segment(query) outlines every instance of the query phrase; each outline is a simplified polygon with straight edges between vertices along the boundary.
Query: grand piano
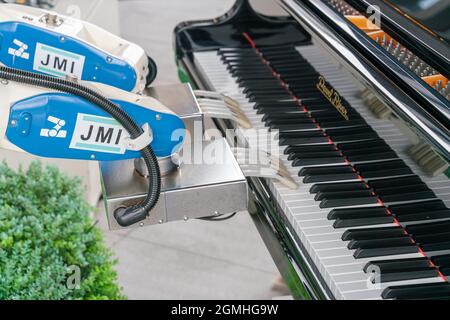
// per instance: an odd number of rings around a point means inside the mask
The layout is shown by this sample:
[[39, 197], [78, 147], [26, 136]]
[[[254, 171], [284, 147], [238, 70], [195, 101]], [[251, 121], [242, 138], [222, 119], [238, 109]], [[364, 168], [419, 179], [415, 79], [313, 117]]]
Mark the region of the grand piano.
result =
[[[248, 177], [251, 193], [250, 212], [268, 248], [296, 299], [450, 299], [450, 296], [450, 123], [450, 0], [277, 0], [289, 15], [280, 17], [257, 13], [248, 1], [240, 0], [224, 15], [213, 20], [185, 22], [177, 26], [175, 33], [176, 54], [181, 78], [199, 89], [217, 91], [236, 100], [258, 134], [278, 132], [281, 162], [298, 187], [290, 187], [273, 179]], [[239, 126], [228, 120], [216, 119], [215, 124], [222, 130], [240, 130]], [[239, 143], [251, 149], [251, 138]]]

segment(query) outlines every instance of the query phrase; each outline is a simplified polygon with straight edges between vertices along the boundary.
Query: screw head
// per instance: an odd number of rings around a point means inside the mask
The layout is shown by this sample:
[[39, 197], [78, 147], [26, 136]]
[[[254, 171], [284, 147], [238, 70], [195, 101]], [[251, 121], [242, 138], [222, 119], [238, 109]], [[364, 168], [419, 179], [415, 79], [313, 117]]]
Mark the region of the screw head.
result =
[[220, 215], [219, 211], [215, 211], [214, 214], [215, 216], [219, 216]]
[[139, 224], [140, 227], [144, 227], [144, 223], [142, 222], [140, 223]]
[[17, 125], [17, 121], [15, 120], [13, 120], [9, 123], [13, 126], [16, 126]]
[[163, 224], [163, 220], [159, 220], [158, 222], [159, 224]]
[[184, 218], [185, 223], [186, 222], [190, 219], [186, 216]]
[[161, 120], [161, 115], [159, 114], [156, 115], [156, 120], [159, 121]]
[[114, 60], [110, 57], [107, 57], [106, 60], [109, 64], [110, 63]]

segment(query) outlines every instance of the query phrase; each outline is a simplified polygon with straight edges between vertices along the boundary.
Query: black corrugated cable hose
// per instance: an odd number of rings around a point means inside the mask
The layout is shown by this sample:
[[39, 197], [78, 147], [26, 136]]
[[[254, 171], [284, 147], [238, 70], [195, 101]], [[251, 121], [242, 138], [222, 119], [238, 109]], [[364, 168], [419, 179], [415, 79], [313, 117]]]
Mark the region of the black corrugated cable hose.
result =
[[[121, 124], [129, 133], [132, 139], [139, 137], [144, 131], [136, 124], [132, 118], [117, 105], [100, 94], [89, 88], [77, 83], [62, 79], [52, 77], [31, 72], [0, 66], [0, 78], [21, 83], [50, 89], [75, 95], [84, 99], [96, 105], [109, 114]], [[158, 202], [161, 190], [161, 177], [160, 170], [157, 159], [151, 146], [149, 146], [140, 151], [148, 169], [149, 175], [149, 188], [147, 196], [143, 202], [134, 206], [127, 208], [120, 208], [115, 211], [114, 215], [119, 225], [126, 227], [132, 225], [145, 219]]]

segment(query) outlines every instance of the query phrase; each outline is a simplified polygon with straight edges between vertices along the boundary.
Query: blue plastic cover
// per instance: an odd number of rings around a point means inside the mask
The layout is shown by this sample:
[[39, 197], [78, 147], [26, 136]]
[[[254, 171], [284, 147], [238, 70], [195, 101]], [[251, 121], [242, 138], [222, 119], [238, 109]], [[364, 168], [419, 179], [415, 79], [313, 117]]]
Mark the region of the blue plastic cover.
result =
[[[112, 117], [97, 106], [79, 97], [63, 93], [49, 93], [28, 98], [16, 103], [11, 107], [8, 127], [6, 133], [7, 140], [27, 152], [41, 157], [109, 161], [131, 159], [141, 157], [140, 152], [125, 149], [123, 139], [128, 136], [127, 131]], [[112, 100], [132, 117], [135, 122], [141, 127], [148, 122], [153, 134], [153, 141], [151, 145], [157, 157], [167, 157], [178, 151], [184, 141], [185, 129], [183, 121], [177, 115], [157, 112], [128, 102]]]
[[63, 78], [71, 74], [82, 80], [102, 83], [128, 91], [132, 91], [135, 87], [137, 82], [136, 70], [126, 62], [111, 56], [104, 52], [82, 41], [38, 27], [23, 23], [15, 22], [0, 23], [0, 62], [9, 67]]

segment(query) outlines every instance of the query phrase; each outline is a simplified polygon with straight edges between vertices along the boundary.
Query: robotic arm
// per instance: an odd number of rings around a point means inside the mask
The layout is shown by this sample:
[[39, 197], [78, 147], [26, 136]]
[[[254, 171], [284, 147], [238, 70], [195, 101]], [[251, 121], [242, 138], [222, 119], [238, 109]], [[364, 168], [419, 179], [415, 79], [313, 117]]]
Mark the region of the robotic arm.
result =
[[[128, 208], [122, 208], [115, 213], [116, 219], [121, 226], [129, 226], [145, 219], [158, 201], [161, 182], [157, 157], [167, 157], [179, 150], [183, 142], [184, 125], [181, 119], [154, 99], [132, 94], [100, 84], [89, 83], [84, 85], [65, 80], [4, 67], [0, 67], [0, 138], [0, 148], [20, 150], [43, 157], [108, 161], [132, 159], [142, 157], [148, 169], [149, 185], [148, 195], [142, 203]], [[98, 93], [99, 88], [106, 96]]]
[[[213, 141], [203, 141], [203, 126], [197, 139], [191, 139], [197, 121], [203, 125], [203, 115], [220, 116], [231, 120], [238, 119], [240, 124], [247, 124], [236, 102], [206, 92], [194, 92], [187, 85], [176, 91], [162, 88], [154, 95], [178, 110], [178, 115], [153, 98], [142, 93], [157, 72], [154, 64], [139, 47], [88, 23], [39, 9], [0, 3], [0, 148], [22, 151], [43, 157], [100, 161], [101, 170], [109, 217], [114, 217], [112, 228], [161, 223], [192, 218], [217, 217], [227, 213], [241, 211], [247, 208], [247, 181], [230, 148], [223, 138]], [[186, 151], [200, 146], [202, 151], [223, 155], [222, 163], [205, 164], [187, 163], [172, 170], [167, 161], [180, 152], [182, 145]], [[161, 172], [167, 174], [161, 180]]]
[[90, 23], [36, 8], [11, 4], [0, 4], [0, 64], [13, 68], [58, 77], [75, 77], [80, 80], [104, 83], [120, 89], [132, 92], [140, 92], [156, 78], [156, 65], [145, 53], [142, 48], [116, 36], [101, 28]]
[[[149, 173], [149, 189], [147, 198], [138, 205], [118, 210], [114, 215], [121, 226], [128, 226], [145, 219], [158, 200], [161, 186], [158, 157], [167, 157], [178, 151], [185, 136], [178, 131], [184, 129], [183, 121], [176, 115], [153, 98], [135, 94], [130, 92], [141, 92], [156, 75], [156, 67], [141, 48], [89, 23], [31, 7], [8, 4], [0, 4], [0, 148], [19, 150], [43, 157], [106, 161], [110, 161], [143, 158]], [[173, 132], [177, 132], [176, 139], [172, 139]]]

